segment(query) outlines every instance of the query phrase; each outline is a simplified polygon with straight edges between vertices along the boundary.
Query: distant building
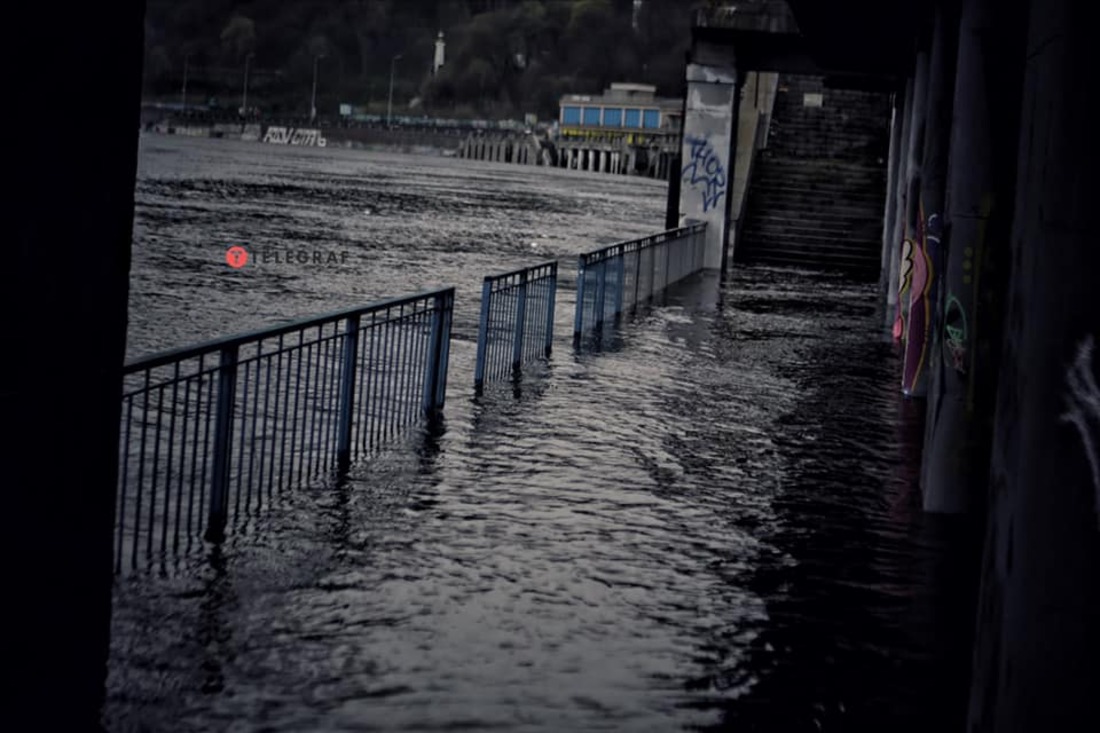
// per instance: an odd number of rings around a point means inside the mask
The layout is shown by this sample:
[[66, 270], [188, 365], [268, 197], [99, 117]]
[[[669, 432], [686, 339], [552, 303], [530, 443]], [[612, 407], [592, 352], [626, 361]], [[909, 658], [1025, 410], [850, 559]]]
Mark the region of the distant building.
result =
[[587, 137], [597, 134], [601, 135], [626, 133], [659, 136], [679, 133], [682, 123], [682, 99], [656, 98], [656, 86], [631, 83], [614, 83], [601, 95], [566, 95], [560, 99], [559, 125], [562, 137]]

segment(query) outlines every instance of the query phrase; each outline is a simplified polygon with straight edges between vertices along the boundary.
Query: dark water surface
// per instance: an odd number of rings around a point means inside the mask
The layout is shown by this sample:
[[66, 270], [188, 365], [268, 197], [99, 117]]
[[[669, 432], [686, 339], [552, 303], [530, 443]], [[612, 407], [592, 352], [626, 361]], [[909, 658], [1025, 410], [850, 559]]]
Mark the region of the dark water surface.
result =
[[[254, 144], [147, 137], [142, 142], [130, 334], [133, 355], [440, 284], [459, 286], [446, 421], [436, 435], [417, 435], [354, 470], [349, 480], [285, 493], [277, 504], [233, 531], [227, 543], [117, 584], [106, 720], [111, 730], [200, 731], [667, 731], [701, 729], [751, 731], [936, 731], [957, 728], [958, 678], [967, 660], [959, 571], [944, 559], [959, 531], [922, 517], [913, 455], [920, 440], [919, 409], [899, 399], [897, 358], [880, 337], [875, 288], [824, 275], [743, 268], [722, 286], [711, 276], [699, 276], [623, 325], [615, 341], [598, 353], [571, 350], [572, 291], [559, 292], [555, 355], [539, 373], [474, 400], [471, 390], [478, 287], [484, 273], [560, 256], [569, 281], [577, 250], [661, 229], [664, 186], [653, 181], [484, 163], [336, 150], [278, 150]], [[222, 260], [228, 244], [348, 251], [345, 265], [262, 264], [234, 271]]]

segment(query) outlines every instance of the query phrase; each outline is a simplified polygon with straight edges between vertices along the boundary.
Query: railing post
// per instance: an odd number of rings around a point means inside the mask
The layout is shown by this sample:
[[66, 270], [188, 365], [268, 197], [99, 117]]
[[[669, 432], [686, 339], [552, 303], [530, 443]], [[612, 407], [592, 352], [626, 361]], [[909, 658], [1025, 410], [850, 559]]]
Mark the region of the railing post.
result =
[[636, 311], [638, 300], [641, 275], [641, 259], [642, 247], [638, 246], [635, 250], [636, 257], [635, 274], [635, 281], [633, 297], [631, 307], [632, 313]]
[[524, 270], [520, 274], [517, 298], [516, 321], [513, 344], [512, 367], [514, 373], [521, 369], [523, 358], [523, 349], [526, 315], [528, 271]]
[[585, 256], [583, 254], [578, 256], [578, 261], [575, 310], [574, 329], [574, 346], [578, 345], [580, 340], [583, 327], [583, 317], [585, 294], [586, 268]]
[[436, 294], [434, 300], [429, 349], [427, 361], [422, 406], [423, 413], [430, 418], [435, 417], [443, 407], [445, 398], [446, 376], [449, 359], [450, 313], [453, 302], [453, 289]]
[[625, 286], [625, 255], [621, 250], [616, 258], [618, 266], [618, 279], [615, 290], [615, 317], [617, 323], [620, 320], [623, 308], [623, 293]]
[[475, 379], [475, 391], [480, 394], [483, 389], [488, 345], [492, 294], [492, 282], [490, 277], [486, 277], [483, 282], [480, 317], [479, 322], [479, 331], [476, 356]]
[[605, 256], [601, 261], [597, 276], [595, 304], [595, 328], [601, 328], [604, 320], [606, 287], [606, 280], [607, 260]]
[[238, 357], [238, 346], [234, 344], [221, 349], [218, 373], [218, 391], [217, 395], [211, 490], [208, 519], [205, 537], [208, 541], [219, 542], [223, 540], [228, 513], [232, 434], [234, 414]]
[[549, 358], [552, 351], [554, 321], [555, 313], [557, 282], [557, 270], [558, 264], [556, 261], [552, 263], [549, 281], [549, 288], [547, 300], [547, 311], [546, 332], [544, 353], [545, 357]]
[[356, 381], [356, 375], [360, 321], [359, 313], [348, 317], [344, 339], [343, 370], [341, 377], [339, 425], [337, 440], [337, 462], [339, 472], [346, 472], [350, 466], [351, 458], [351, 439], [353, 423], [353, 409]]
[[666, 290], [670, 283], [671, 252], [672, 240], [666, 236], [664, 245], [665, 249], [665, 266], [664, 281], [662, 290]]

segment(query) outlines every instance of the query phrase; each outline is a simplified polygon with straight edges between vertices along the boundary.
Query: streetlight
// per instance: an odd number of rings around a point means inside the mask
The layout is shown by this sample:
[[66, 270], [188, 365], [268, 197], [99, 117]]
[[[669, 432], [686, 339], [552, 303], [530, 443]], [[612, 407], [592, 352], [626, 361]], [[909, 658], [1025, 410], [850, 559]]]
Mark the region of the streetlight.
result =
[[318, 63], [319, 59], [326, 57], [322, 54], [314, 56], [313, 75], [313, 81], [311, 99], [311, 108], [310, 121], [313, 122], [316, 117], [316, 95], [317, 85]]
[[250, 52], [246, 57], [245, 63], [243, 93], [242, 98], [241, 114], [246, 117], [248, 108], [247, 105], [248, 83], [250, 61], [254, 54]]
[[186, 113], [186, 102], [187, 86], [189, 66], [189, 59], [191, 54], [187, 54], [185, 57], [182, 86], [181, 91], [181, 104], [182, 112]]
[[392, 125], [392, 114], [393, 94], [395, 67], [395, 62], [403, 57], [400, 53], [391, 58], [391, 69], [389, 91], [389, 97], [387, 111], [387, 126]]

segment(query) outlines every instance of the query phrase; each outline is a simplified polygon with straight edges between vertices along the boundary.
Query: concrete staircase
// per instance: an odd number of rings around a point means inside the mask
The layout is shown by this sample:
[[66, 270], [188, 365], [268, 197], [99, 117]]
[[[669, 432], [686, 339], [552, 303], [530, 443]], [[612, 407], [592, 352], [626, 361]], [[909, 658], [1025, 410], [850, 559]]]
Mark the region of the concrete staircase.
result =
[[[824, 88], [821, 78], [781, 76], [766, 149], [759, 151], [751, 176], [742, 231], [735, 244], [735, 262], [845, 271], [859, 278], [878, 278], [882, 248], [882, 223], [886, 192], [890, 110], [888, 94]], [[803, 103], [805, 94], [821, 94], [823, 106], [808, 106]]]

